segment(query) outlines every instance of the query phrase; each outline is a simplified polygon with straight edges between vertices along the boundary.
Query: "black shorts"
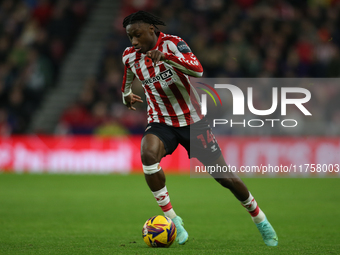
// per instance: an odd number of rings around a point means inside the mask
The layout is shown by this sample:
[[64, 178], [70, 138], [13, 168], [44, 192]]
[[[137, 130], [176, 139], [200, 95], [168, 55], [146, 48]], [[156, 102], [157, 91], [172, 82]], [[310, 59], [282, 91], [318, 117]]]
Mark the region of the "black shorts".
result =
[[220, 148], [211, 130], [210, 126], [206, 120], [203, 119], [195, 123], [184, 127], [174, 127], [161, 123], [149, 123], [146, 128], [144, 135], [149, 134], [153, 134], [157, 136], [163, 143], [166, 151], [166, 155], [169, 155], [173, 153], [179, 144], [180, 144], [187, 150], [189, 158], [196, 158], [204, 164], [208, 164], [214, 161], [220, 157], [221, 153]]

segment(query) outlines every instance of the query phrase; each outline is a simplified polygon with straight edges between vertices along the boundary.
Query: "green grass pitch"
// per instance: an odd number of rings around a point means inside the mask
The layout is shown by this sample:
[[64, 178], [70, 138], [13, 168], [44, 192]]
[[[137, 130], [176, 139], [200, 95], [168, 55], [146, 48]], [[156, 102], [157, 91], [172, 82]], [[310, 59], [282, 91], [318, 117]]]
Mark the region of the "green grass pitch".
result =
[[183, 246], [174, 243], [170, 248], [156, 249], [147, 247], [142, 238], [142, 226], [149, 217], [162, 213], [146, 184], [142, 175], [30, 175], [0, 174], [0, 254], [134, 254], [340, 254], [340, 179], [305, 179], [245, 178], [245, 182], [274, 227], [279, 237], [279, 247], [266, 247], [249, 215], [231, 193], [220, 186], [213, 179], [194, 179], [186, 175], [167, 175], [167, 186], [175, 211], [183, 218], [190, 237], [189, 242]]

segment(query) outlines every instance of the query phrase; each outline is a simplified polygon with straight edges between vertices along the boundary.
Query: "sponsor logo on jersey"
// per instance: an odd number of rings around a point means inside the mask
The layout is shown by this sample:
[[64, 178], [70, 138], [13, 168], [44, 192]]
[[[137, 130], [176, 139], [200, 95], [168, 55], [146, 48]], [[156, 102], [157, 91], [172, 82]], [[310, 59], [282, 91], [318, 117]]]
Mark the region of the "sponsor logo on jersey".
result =
[[172, 77], [173, 75], [173, 73], [171, 69], [168, 69], [160, 73], [154, 77], [147, 79], [146, 79], [142, 81], [142, 84], [145, 85], [159, 81], [159, 82], [164, 81]]
[[169, 69], [165, 71], [161, 73], [160, 72], [160, 76], [161, 76], [163, 80], [170, 78], [173, 74], [171, 70]]

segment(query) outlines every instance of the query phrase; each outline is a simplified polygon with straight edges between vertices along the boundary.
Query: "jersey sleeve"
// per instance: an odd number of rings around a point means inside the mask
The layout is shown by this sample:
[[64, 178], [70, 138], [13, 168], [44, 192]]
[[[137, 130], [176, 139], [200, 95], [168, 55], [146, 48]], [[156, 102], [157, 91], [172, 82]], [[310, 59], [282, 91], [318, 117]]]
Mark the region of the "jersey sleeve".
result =
[[122, 85], [121, 92], [122, 90], [122, 95], [123, 103], [126, 104], [124, 97], [125, 97], [132, 93], [132, 88], [131, 90], [132, 83], [135, 77], [134, 73], [131, 70], [128, 65], [128, 59], [126, 55], [126, 50], [123, 54], [124, 73]]
[[201, 77], [203, 74], [203, 68], [201, 64], [196, 57], [191, 51], [189, 47], [185, 42], [185, 41], [178, 37], [177, 38], [179, 39], [172, 39], [168, 46], [171, 53], [164, 53], [165, 57], [164, 63], [165, 62], [169, 64], [178, 69], [185, 74], [195, 77]]

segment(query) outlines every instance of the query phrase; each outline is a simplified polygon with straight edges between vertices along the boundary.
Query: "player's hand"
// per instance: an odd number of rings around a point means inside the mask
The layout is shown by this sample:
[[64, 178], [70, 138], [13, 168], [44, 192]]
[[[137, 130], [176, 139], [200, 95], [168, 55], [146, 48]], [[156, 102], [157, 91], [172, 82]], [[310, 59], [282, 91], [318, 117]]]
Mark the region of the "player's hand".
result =
[[134, 103], [138, 102], [143, 103], [143, 101], [140, 96], [136, 95], [132, 93], [131, 92], [128, 96], [124, 97], [125, 103], [126, 101], [126, 107], [127, 105], [128, 109], [132, 110], [136, 110], [136, 108], [132, 106]]
[[165, 56], [164, 53], [158, 50], [151, 50], [146, 53], [147, 57], [151, 58], [152, 62], [153, 61], [154, 65], [155, 67], [157, 63], [162, 60], [165, 60]]

